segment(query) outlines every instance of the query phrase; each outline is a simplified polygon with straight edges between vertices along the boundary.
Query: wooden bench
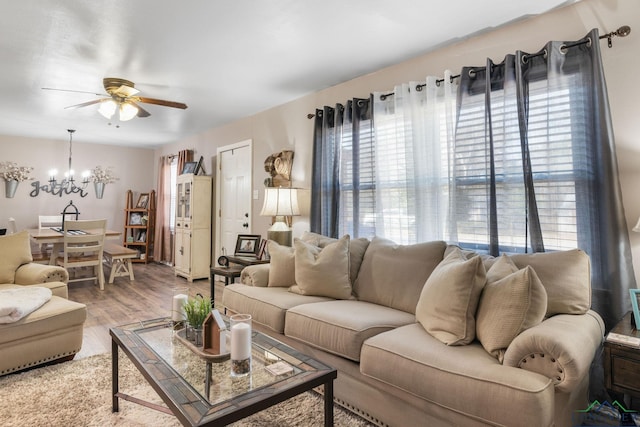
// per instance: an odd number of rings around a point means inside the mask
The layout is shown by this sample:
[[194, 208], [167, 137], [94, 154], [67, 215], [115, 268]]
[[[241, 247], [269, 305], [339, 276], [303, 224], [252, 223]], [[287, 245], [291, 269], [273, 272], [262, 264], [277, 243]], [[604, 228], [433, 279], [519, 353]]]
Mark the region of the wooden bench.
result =
[[105, 241], [103, 249], [103, 256], [107, 265], [111, 267], [111, 272], [108, 281], [110, 284], [114, 282], [115, 277], [128, 276], [131, 281], [135, 280], [133, 270], [132, 259], [138, 257], [138, 253], [136, 250], [130, 249], [114, 243]]

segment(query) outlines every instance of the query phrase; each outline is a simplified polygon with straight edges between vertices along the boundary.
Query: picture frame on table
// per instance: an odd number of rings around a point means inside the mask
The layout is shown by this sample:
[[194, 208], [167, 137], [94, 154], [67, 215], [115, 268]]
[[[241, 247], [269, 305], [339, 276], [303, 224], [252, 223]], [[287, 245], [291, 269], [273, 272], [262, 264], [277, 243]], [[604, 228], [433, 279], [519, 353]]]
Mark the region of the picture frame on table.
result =
[[136, 208], [139, 209], [147, 209], [149, 200], [149, 193], [141, 193], [136, 204]]
[[267, 240], [265, 239], [263, 239], [260, 241], [259, 250], [257, 254], [257, 259], [259, 260], [263, 260], [266, 254], [266, 246]]
[[640, 296], [640, 289], [630, 289], [629, 292], [632, 306], [633, 322], [635, 328], [638, 329], [640, 321], [640, 312], [638, 299]]
[[260, 247], [261, 235], [248, 235], [240, 234], [237, 238], [236, 246], [235, 251], [235, 255], [244, 256], [253, 256], [257, 257]]
[[186, 162], [183, 167], [181, 174], [195, 174], [196, 170], [198, 166], [198, 162]]

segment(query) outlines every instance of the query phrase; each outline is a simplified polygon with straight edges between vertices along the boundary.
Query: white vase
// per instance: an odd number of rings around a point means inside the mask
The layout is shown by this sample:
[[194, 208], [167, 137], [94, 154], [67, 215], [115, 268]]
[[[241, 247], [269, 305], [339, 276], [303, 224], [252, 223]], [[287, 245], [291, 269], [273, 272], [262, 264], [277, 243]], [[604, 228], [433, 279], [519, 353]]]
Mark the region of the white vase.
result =
[[18, 187], [19, 181], [15, 180], [6, 180], [5, 183], [5, 192], [6, 198], [13, 198]]
[[94, 187], [97, 199], [102, 199], [103, 197], [105, 186], [107, 184], [100, 182], [94, 182]]

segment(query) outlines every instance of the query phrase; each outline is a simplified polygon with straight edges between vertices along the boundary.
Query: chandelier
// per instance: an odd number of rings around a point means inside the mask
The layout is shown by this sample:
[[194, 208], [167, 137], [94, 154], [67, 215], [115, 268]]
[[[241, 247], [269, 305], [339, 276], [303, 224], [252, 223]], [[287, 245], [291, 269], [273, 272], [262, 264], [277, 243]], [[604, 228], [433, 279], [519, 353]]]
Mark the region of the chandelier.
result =
[[74, 176], [74, 171], [72, 168], [72, 137], [75, 130], [73, 129], [68, 129], [69, 135], [69, 148], [68, 167], [62, 179], [58, 180], [56, 176], [58, 173], [57, 169], [53, 169], [49, 171], [49, 184], [48, 188], [43, 188], [44, 191], [62, 197], [63, 194], [72, 194], [79, 193], [80, 197], [84, 197], [88, 194], [85, 190], [89, 183], [90, 172], [88, 170], [83, 172], [81, 177], [82, 181], [78, 185]]

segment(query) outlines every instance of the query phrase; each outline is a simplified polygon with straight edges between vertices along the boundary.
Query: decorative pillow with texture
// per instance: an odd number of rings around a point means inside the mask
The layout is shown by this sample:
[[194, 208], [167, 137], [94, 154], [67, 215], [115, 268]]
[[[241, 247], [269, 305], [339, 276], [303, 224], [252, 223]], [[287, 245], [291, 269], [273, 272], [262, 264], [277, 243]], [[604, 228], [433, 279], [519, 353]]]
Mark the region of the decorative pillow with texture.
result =
[[30, 237], [28, 231], [24, 231], [13, 234], [4, 236], [0, 236], [0, 284], [10, 284], [14, 283], [15, 277], [15, 272], [20, 265], [28, 263], [32, 261], [30, 242]]
[[444, 241], [437, 241], [408, 245], [399, 245], [390, 240], [378, 237], [374, 237], [366, 250], [357, 279], [354, 283], [354, 291], [356, 296], [360, 300], [393, 308], [410, 313], [416, 313], [416, 305], [425, 283], [436, 267], [442, 260], [446, 245]]
[[295, 278], [296, 286], [291, 287], [289, 291], [305, 295], [323, 296], [338, 299], [350, 299], [352, 290], [349, 274], [349, 236], [345, 235], [340, 239], [321, 248], [315, 246], [298, 239], [294, 240], [295, 256]]
[[518, 254], [509, 256], [520, 270], [529, 264], [535, 271], [546, 290], [548, 299], [546, 316], [549, 317], [556, 314], [584, 314], [591, 308], [591, 286], [590, 259], [588, 255], [581, 250], [576, 249], [572, 250], [529, 254]]
[[269, 240], [268, 243], [268, 250], [270, 257], [269, 275], [268, 282], [268, 287], [289, 287], [295, 285], [295, 255], [294, 248], [280, 245], [277, 242]]
[[[356, 239], [351, 239], [349, 248], [350, 256], [350, 278], [352, 285], [356, 281], [365, 253], [370, 242], [367, 238], [358, 238]], [[320, 234], [306, 231], [300, 238], [304, 242], [309, 243], [320, 248], [324, 248], [327, 244], [335, 242], [339, 239], [327, 237]]]
[[476, 315], [476, 336], [485, 349], [502, 363], [506, 349], [514, 338], [524, 331], [540, 323], [544, 318], [547, 307], [547, 295], [545, 289], [533, 268], [529, 266], [519, 270], [508, 256], [501, 255], [487, 273], [487, 283], [482, 292]]
[[448, 345], [466, 345], [475, 339], [475, 315], [480, 295], [486, 282], [486, 273], [482, 259], [478, 256], [467, 259], [460, 249], [454, 249], [449, 254], [435, 269], [428, 278], [421, 293], [416, 309], [416, 320], [435, 338]]

